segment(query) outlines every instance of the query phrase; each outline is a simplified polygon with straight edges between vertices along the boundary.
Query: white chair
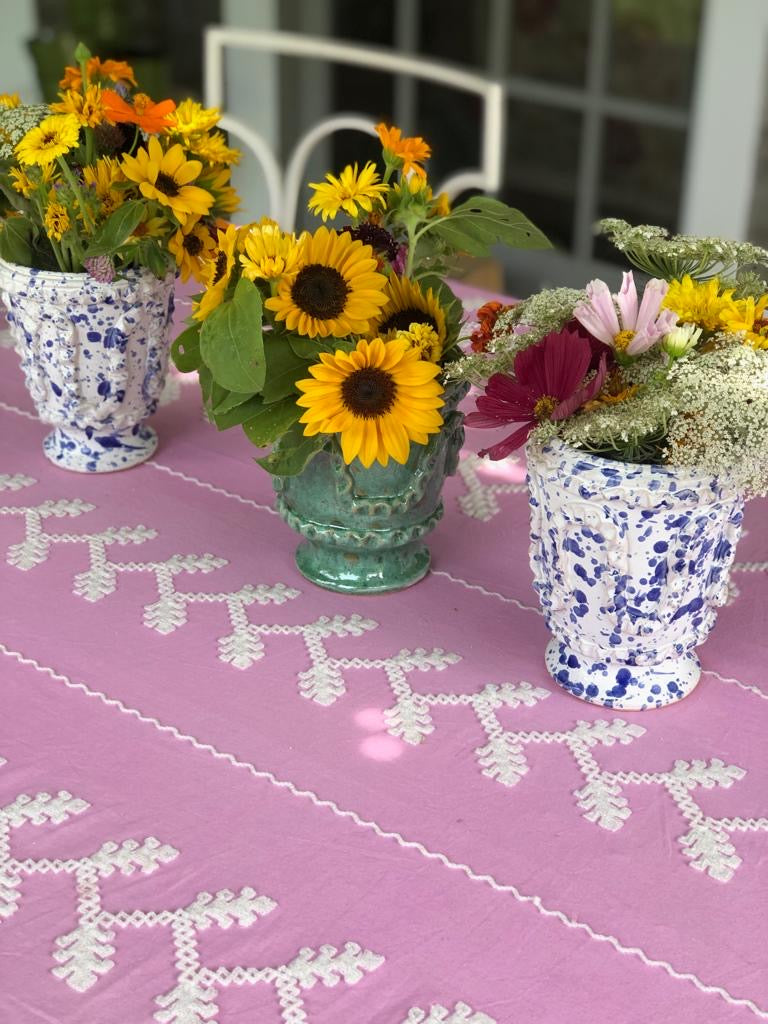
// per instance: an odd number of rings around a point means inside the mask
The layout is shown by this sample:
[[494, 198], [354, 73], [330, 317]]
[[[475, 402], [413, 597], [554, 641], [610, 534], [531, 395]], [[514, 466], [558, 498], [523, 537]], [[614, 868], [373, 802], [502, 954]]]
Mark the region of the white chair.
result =
[[445, 191], [451, 199], [464, 190], [471, 188], [493, 193], [500, 187], [503, 148], [504, 92], [501, 84], [491, 79], [448, 65], [379, 48], [342, 43], [329, 39], [284, 32], [213, 26], [205, 29], [204, 50], [204, 105], [222, 110], [221, 127], [235, 136], [239, 144], [252, 152], [263, 170], [269, 198], [270, 215], [287, 231], [294, 229], [299, 196], [311, 152], [320, 141], [340, 130], [351, 129], [375, 136], [371, 117], [353, 113], [340, 113], [324, 118], [299, 139], [285, 167], [281, 167], [272, 147], [262, 135], [226, 111], [225, 82], [225, 49], [262, 51], [270, 54], [318, 59], [337, 64], [356, 65], [433, 82], [478, 96], [482, 102], [480, 166], [455, 173], [436, 187], [435, 192]]

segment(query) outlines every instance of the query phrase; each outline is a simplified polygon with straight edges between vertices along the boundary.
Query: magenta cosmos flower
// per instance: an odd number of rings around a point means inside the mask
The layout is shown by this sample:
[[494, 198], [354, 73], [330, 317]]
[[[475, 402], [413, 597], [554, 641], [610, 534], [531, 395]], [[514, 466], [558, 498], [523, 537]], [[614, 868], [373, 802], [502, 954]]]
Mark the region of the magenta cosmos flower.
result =
[[545, 421], [559, 421], [565, 419], [598, 394], [604, 383], [607, 371], [606, 355], [601, 356], [595, 377], [587, 383], [583, 383], [592, 359], [592, 348], [589, 342], [574, 331], [565, 329], [545, 336], [542, 340], [518, 353], [514, 360], [513, 377], [502, 373], [494, 374], [488, 381], [485, 394], [477, 399], [477, 411], [467, 415], [464, 422], [469, 426], [484, 428], [497, 428], [510, 423], [523, 424], [503, 440], [479, 453], [495, 460], [503, 458], [524, 444], [533, 428]]
[[587, 301], [577, 304], [574, 310], [574, 316], [596, 339], [629, 356], [635, 356], [649, 349], [662, 337], [677, 325], [677, 316], [672, 310], [662, 310], [661, 306], [669, 286], [667, 282], [659, 279], [652, 279], [645, 286], [642, 301], [638, 304], [638, 295], [632, 272], [624, 272], [621, 290], [612, 296], [607, 283], [597, 279], [590, 282], [586, 287]]

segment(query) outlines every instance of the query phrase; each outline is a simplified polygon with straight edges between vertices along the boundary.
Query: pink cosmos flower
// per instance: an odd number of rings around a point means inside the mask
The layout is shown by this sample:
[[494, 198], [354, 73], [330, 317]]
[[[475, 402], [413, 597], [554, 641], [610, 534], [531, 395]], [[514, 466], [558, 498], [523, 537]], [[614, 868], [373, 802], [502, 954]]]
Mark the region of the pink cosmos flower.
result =
[[672, 310], [662, 310], [661, 305], [669, 287], [668, 283], [660, 279], [652, 279], [645, 286], [642, 300], [638, 307], [638, 295], [632, 272], [624, 272], [622, 287], [618, 294], [612, 295], [607, 284], [597, 278], [587, 285], [587, 301], [579, 303], [574, 310], [574, 317], [598, 340], [629, 356], [635, 356], [649, 349], [677, 324], [677, 316]]
[[574, 331], [565, 329], [545, 336], [542, 340], [518, 353], [514, 360], [513, 376], [500, 373], [492, 375], [486, 387], [486, 394], [477, 399], [477, 411], [466, 415], [465, 422], [469, 427], [496, 428], [509, 423], [522, 423], [519, 428], [503, 440], [479, 453], [497, 460], [505, 457], [524, 443], [535, 426], [547, 420], [560, 421], [570, 416], [599, 393], [607, 375], [606, 355], [602, 355], [594, 378], [585, 385], [584, 379], [589, 370], [592, 354], [591, 343]]

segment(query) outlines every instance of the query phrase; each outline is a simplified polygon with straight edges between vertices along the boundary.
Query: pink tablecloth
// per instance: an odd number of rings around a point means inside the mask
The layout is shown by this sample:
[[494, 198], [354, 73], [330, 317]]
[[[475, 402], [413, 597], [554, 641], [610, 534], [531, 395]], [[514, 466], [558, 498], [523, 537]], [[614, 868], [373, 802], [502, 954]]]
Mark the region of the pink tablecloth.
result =
[[765, 503], [750, 507], [730, 604], [702, 653], [705, 670], [699, 689], [678, 707], [622, 717], [575, 701], [550, 683], [542, 662], [547, 633], [535, 604], [527, 561], [527, 508], [520, 462], [484, 465], [469, 451], [445, 491], [446, 516], [433, 537], [434, 573], [412, 590], [381, 597], [334, 596], [307, 583], [292, 566], [295, 537], [273, 512], [270, 483], [237, 430], [223, 435], [203, 422], [195, 381], [173, 376], [156, 421], [162, 444], [154, 461], [125, 473], [87, 478], [47, 464], [13, 351], [0, 350], [0, 755], [0, 1024], [304, 1024], [591, 1024], [595, 1023], [741, 1024], [768, 1019], [768, 684], [765, 677], [767, 532]]

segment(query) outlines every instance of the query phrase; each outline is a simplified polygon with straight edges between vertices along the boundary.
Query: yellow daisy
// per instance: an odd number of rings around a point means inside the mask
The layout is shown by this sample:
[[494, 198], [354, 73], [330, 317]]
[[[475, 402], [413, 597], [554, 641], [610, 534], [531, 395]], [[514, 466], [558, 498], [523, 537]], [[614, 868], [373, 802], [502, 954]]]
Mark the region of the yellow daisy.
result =
[[105, 113], [103, 105], [100, 85], [88, 85], [85, 94], [74, 90], [68, 90], [63, 93], [61, 101], [51, 104], [51, 109], [59, 113], [72, 115], [77, 118], [79, 125], [95, 127], [101, 124], [105, 119]]
[[68, 212], [65, 206], [56, 201], [50, 201], [46, 209], [44, 219], [44, 225], [46, 232], [49, 237], [59, 241], [64, 233], [70, 228], [70, 220]]
[[343, 458], [348, 465], [356, 456], [367, 469], [376, 460], [385, 467], [390, 457], [402, 465], [407, 461], [411, 442], [427, 444], [429, 435], [438, 432], [442, 425], [443, 388], [435, 379], [441, 370], [438, 365], [420, 360], [418, 352], [401, 339], [388, 342], [375, 338], [360, 340], [354, 352], [320, 353], [320, 362], [308, 368], [312, 378], [298, 381], [295, 386], [303, 393], [296, 403], [307, 411], [300, 418], [306, 437], [322, 433], [339, 434]]
[[210, 193], [192, 183], [199, 177], [202, 167], [200, 161], [187, 159], [181, 145], [175, 143], [165, 153], [157, 137], [153, 136], [148, 141], [147, 148], [140, 148], [134, 156], [125, 155], [122, 160], [122, 169], [126, 177], [139, 185], [140, 192], [145, 198], [153, 199], [170, 208], [180, 223], [184, 224], [192, 214], [195, 219], [208, 213], [215, 199]]
[[222, 132], [216, 131], [196, 136], [189, 140], [187, 147], [193, 154], [208, 163], [214, 165], [224, 165], [237, 164], [241, 157], [240, 151], [227, 145], [226, 138]]
[[437, 332], [430, 324], [413, 322], [407, 331], [399, 330], [395, 336], [407, 342], [410, 347], [414, 348], [419, 352], [420, 358], [432, 362], [438, 362], [442, 354], [442, 346]]
[[192, 317], [197, 320], [204, 320], [222, 302], [228, 286], [235, 263], [235, 256], [239, 232], [236, 226], [229, 224], [225, 230], [218, 229], [217, 246], [204, 268], [205, 291], [201, 297], [193, 306]]
[[324, 183], [310, 183], [309, 187], [315, 190], [315, 194], [308, 203], [308, 209], [316, 214], [322, 214], [323, 221], [335, 218], [341, 208], [352, 217], [357, 217], [361, 211], [371, 213], [374, 205], [380, 205], [388, 189], [386, 184], [379, 182], [379, 176], [374, 163], [369, 161], [364, 167], [362, 171], [358, 171], [358, 164], [346, 166], [338, 178], [329, 173]]
[[371, 247], [351, 238], [348, 232], [339, 233], [322, 226], [313, 235], [305, 234], [300, 241], [301, 251], [296, 273], [280, 279], [277, 295], [266, 300], [265, 306], [274, 312], [278, 321], [285, 321], [287, 329], [309, 337], [345, 337], [351, 334], [368, 332], [370, 320], [377, 316], [386, 299], [384, 292], [386, 277], [376, 272], [378, 262]]
[[446, 338], [446, 325], [445, 314], [431, 288], [425, 295], [417, 282], [393, 274], [389, 277], [385, 291], [387, 302], [377, 318], [370, 326], [370, 333], [389, 339], [395, 337], [398, 331], [411, 331], [414, 324], [426, 324], [436, 332], [441, 352]]
[[0, 107], [9, 109], [19, 107], [21, 102], [18, 93], [8, 94], [10, 93], [2, 93], [0, 96]]
[[678, 319], [682, 322], [695, 324], [709, 330], [721, 328], [720, 314], [732, 298], [733, 290], [720, 291], [720, 283], [717, 277], [702, 283], [693, 280], [687, 273], [681, 280], [672, 280], [662, 304], [662, 308], [669, 308], [678, 315]]
[[205, 263], [213, 254], [215, 247], [214, 241], [208, 228], [204, 223], [198, 221], [183, 228], [179, 228], [168, 242], [168, 248], [174, 257], [180, 273], [181, 281], [186, 282], [192, 275], [196, 281], [204, 282], [206, 278], [205, 269]]
[[768, 302], [768, 295], [763, 295], [757, 302], [752, 296], [739, 300], [733, 300], [720, 312], [720, 318], [725, 329], [732, 332], [745, 332], [745, 341], [753, 347], [759, 349], [768, 348], [768, 322], [763, 318]]
[[105, 156], [98, 159], [94, 165], [86, 165], [82, 170], [84, 183], [92, 189], [101, 203], [102, 216], [107, 217], [125, 201], [125, 194], [123, 190], [113, 187], [120, 182], [124, 182], [125, 178], [118, 162], [113, 158]]
[[15, 151], [20, 164], [45, 166], [53, 162], [58, 157], [69, 151], [79, 143], [80, 124], [73, 114], [54, 114], [47, 117], [25, 135], [17, 145]]
[[10, 169], [11, 184], [14, 190], [22, 194], [25, 198], [29, 198], [36, 189], [42, 185], [48, 185], [55, 176], [55, 168], [52, 164], [40, 168], [36, 172], [14, 167]]
[[199, 133], [207, 132], [217, 124], [220, 118], [219, 108], [204, 108], [200, 103], [190, 99], [185, 99], [176, 108], [171, 117], [170, 131], [175, 134], [181, 135], [185, 142], [189, 142], [191, 137]]
[[294, 234], [284, 234], [275, 223], [262, 225], [253, 225], [244, 238], [244, 252], [239, 258], [243, 271], [243, 276], [251, 280], [273, 280], [293, 274], [297, 271], [301, 254], [301, 249]]

